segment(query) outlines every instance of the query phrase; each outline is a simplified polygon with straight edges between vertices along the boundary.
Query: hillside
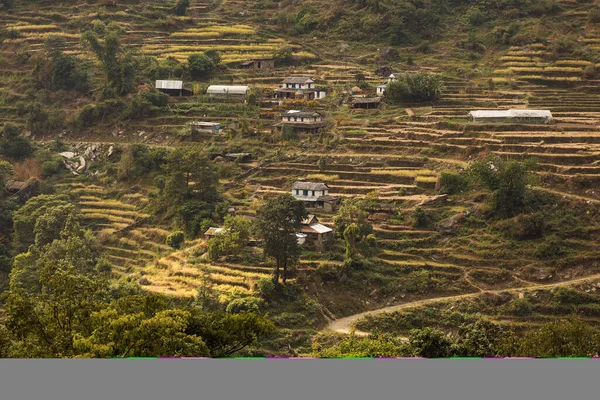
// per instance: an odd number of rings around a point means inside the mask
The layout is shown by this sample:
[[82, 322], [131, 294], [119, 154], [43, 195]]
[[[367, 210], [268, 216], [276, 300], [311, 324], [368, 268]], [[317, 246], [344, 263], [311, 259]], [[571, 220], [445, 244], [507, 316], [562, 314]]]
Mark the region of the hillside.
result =
[[[81, 215], [83, 225], [91, 229], [103, 257], [111, 266], [111, 282], [139, 284], [146, 292], [164, 295], [179, 307], [210, 291], [223, 306], [255, 303], [279, 331], [244, 350], [243, 354], [318, 355], [345, 339], [337, 332], [376, 331], [404, 338], [413, 329], [436, 327], [456, 334], [462, 324], [485, 320], [524, 335], [558, 318], [580, 318], [593, 329], [600, 328], [598, 288], [600, 224], [600, 12], [596, 1], [318, 1], [194, 1], [178, 16], [173, 1], [19, 1], [3, 2], [0, 20], [0, 127], [12, 124], [37, 147], [28, 157], [3, 156], [14, 168], [1, 183], [39, 179], [41, 193], [64, 194]], [[294, 181], [324, 182], [329, 186], [329, 194], [365, 210], [372, 237], [352, 242], [336, 224], [337, 211], [309, 210], [324, 225], [336, 228], [336, 238], [323, 249], [305, 246], [285, 285], [268, 286], [275, 263], [258, 245], [214, 258], [203, 232], [210, 226], [222, 226], [227, 213], [254, 220], [269, 197], [291, 192]], [[423, 72], [440, 76], [445, 88], [439, 100], [393, 102], [387, 96], [377, 110], [353, 109], [347, 104], [353, 91], [371, 97], [392, 71], [396, 75]], [[490, 162], [499, 179], [512, 179], [504, 169], [523, 167], [523, 205], [502, 215], [496, 198], [503, 185], [487, 185], [476, 168]], [[472, 123], [467, 114], [474, 109], [550, 109], [552, 124], [506, 123]], [[322, 113], [326, 128], [318, 135], [292, 135], [270, 129], [285, 110], [310, 110]], [[288, 76], [309, 76], [328, 94], [323, 100], [273, 100], [273, 92]], [[254, 100], [215, 99], [204, 93], [210, 84], [249, 85]], [[205, 196], [186, 210], [169, 190], [169, 180], [186, 172], [188, 194]], [[12, 220], [3, 220], [1, 236], [6, 265], [18, 266]], [[193, 96], [167, 97], [153, 89], [155, 80], [180, 78]], [[218, 122], [225, 133], [190, 140], [190, 121]], [[216, 54], [219, 58], [209, 70], [198, 72], [188, 66], [191, 54]], [[274, 57], [276, 69], [255, 70], [239, 68], [242, 61]], [[0, 271], [1, 304], [8, 298], [9, 266]], [[182, 229], [186, 238], [180, 249], [169, 245], [167, 237]], [[77, 152], [69, 159], [80, 173], [67, 171], [58, 152]], [[396, 313], [363, 317], [365, 312], [380, 309]], [[334, 321], [351, 316], [340, 329]], [[23, 206], [11, 194], [15, 210]]]

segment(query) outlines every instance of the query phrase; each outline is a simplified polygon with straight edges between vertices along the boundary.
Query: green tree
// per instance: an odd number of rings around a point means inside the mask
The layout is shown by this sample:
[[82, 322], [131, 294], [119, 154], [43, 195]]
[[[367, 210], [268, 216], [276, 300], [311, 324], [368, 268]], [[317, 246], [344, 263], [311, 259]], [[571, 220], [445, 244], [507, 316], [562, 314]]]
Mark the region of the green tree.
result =
[[209, 50], [205, 50], [203, 54], [208, 57], [213, 61], [214, 66], [216, 66], [221, 63], [221, 58], [220, 54], [217, 50], [213, 49], [207, 49]]
[[26, 251], [29, 246], [35, 243], [35, 227], [37, 219], [50, 209], [57, 206], [65, 206], [70, 204], [66, 195], [40, 195], [30, 199], [17, 211], [13, 214], [14, 228], [14, 239], [15, 247], [18, 252]]
[[204, 54], [193, 54], [188, 57], [188, 68], [192, 78], [197, 79], [203, 78], [207, 76], [215, 67], [215, 63], [211, 58]]
[[499, 351], [501, 355], [510, 356], [533, 357], [541, 358], [552, 357], [591, 357], [600, 355], [600, 332], [590, 325], [578, 319], [570, 321], [557, 321], [545, 324], [539, 328], [531, 331], [523, 338], [519, 338], [513, 334], [504, 338], [502, 345]]
[[409, 343], [415, 356], [429, 358], [440, 358], [452, 356], [452, 347], [453, 343], [446, 333], [436, 328], [426, 327], [427, 328], [411, 330], [409, 336]]
[[292, 64], [294, 59], [292, 50], [290, 47], [284, 46], [285, 47], [281, 47], [273, 54], [273, 58], [275, 62], [278, 66], [285, 66], [290, 65]]
[[472, 357], [480, 357], [493, 356], [497, 355], [498, 350], [505, 333], [502, 327], [491, 322], [483, 320], [479, 320], [474, 323], [461, 325], [458, 332], [458, 338], [454, 346], [453, 354], [457, 356]]
[[14, 173], [12, 166], [9, 162], [2, 160], [0, 160], [0, 189], [4, 190], [4, 186], [6, 182], [6, 178], [10, 176]]
[[189, 0], [178, 0], [174, 8], [174, 11], [177, 16], [182, 16], [186, 15], [187, 9], [189, 8], [190, 4]]
[[264, 240], [264, 251], [265, 255], [275, 258], [276, 264], [273, 276], [273, 282], [278, 283], [281, 269], [283, 270], [282, 277], [282, 281], [286, 283], [288, 267], [297, 261], [300, 255], [300, 248], [297, 241], [296, 234], [301, 229], [301, 223], [308, 215], [304, 203], [297, 200], [289, 194], [282, 194], [275, 197], [267, 199], [266, 203], [257, 210], [257, 217], [255, 221], [255, 225], [259, 234]]
[[191, 317], [186, 332], [189, 335], [195, 335], [202, 338], [208, 347], [210, 356], [217, 358], [230, 356], [257, 342], [262, 338], [272, 335], [277, 330], [272, 322], [265, 318], [250, 312], [244, 312], [237, 314], [213, 313], [206, 313], [196, 309], [191, 311]]
[[185, 236], [184, 232], [178, 231], [167, 236], [166, 240], [166, 244], [170, 246], [171, 248], [176, 249], [180, 249], [185, 240]]
[[434, 101], [439, 99], [445, 89], [441, 76], [424, 72], [420, 72], [413, 74], [406, 74], [402, 75], [395, 80], [389, 83], [386, 88], [384, 97], [392, 103], [399, 104], [404, 102], [425, 101]]
[[361, 240], [365, 237], [373, 232], [372, 224], [368, 221], [369, 215], [369, 211], [370, 205], [368, 199], [362, 199], [350, 198], [344, 200], [337, 213], [334, 219], [334, 229], [339, 235], [343, 237], [344, 233], [349, 225], [354, 224], [358, 227], [358, 239]]
[[526, 204], [525, 200], [526, 196], [527, 171], [521, 163], [512, 161], [506, 163], [504, 168], [500, 171], [500, 183], [498, 188], [493, 194], [493, 206], [496, 213], [502, 217], [509, 217], [520, 213], [524, 208]]
[[250, 221], [243, 217], [239, 216], [233, 216], [229, 215], [225, 217], [223, 231], [218, 234], [209, 240], [208, 245], [208, 250], [209, 258], [216, 260], [222, 256], [232, 256], [237, 257], [241, 255], [250, 241], [251, 225]]
[[136, 72], [132, 54], [123, 52], [117, 32], [111, 31], [107, 32], [104, 37], [102, 43], [94, 31], [88, 30], [81, 36], [82, 43], [90, 48], [100, 62], [104, 71], [105, 77], [107, 84], [117, 95], [121, 96], [130, 93], [134, 86]]
[[30, 140], [26, 137], [19, 134], [19, 129], [14, 123], [6, 123], [3, 128], [2, 136], [0, 139], [0, 153], [10, 159], [19, 161], [32, 155], [33, 153], [33, 147]]

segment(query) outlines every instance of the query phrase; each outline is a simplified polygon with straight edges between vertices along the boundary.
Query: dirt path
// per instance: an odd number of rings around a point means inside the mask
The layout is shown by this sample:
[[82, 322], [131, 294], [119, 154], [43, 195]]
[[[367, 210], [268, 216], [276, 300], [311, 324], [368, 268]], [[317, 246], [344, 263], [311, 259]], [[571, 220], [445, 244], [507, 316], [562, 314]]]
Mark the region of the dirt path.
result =
[[[353, 315], [332, 321], [325, 329], [339, 333], [349, 333], [353, 328], [355, 323], [368, 315], [377, 315], [430, 304], [440, 302], [458, 300], [475, 297], [481, 295], [481, 292], [476, 292], [460, 295], [434, 298], [421, 300], [413, 302], [392, 306], [382, 308]], [[511, 293], [518, 292], [525, 292], [534, 290], [545, 289], [576, 284], [596, 279], [600, 279], [600, 274], [597, 274], [571, 280], [556, 283], [535, 285], [516, 288], [510, 288], [498, 290], [490, 290], [485, 292], [494, 293], [507, 292]], [[356, 336], [363, 336], [368, 335], [368, 332], [355, 331]]]

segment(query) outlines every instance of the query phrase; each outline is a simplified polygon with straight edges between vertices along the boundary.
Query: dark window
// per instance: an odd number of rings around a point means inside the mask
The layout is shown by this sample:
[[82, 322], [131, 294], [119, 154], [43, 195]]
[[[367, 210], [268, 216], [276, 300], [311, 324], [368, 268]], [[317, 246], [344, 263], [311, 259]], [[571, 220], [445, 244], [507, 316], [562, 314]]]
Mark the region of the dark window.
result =
[[308, 190], [303, 190], [303, 194], [304, 196], [308, 196]]
[[312, 196], [315, 196], [315, 192], [314, 189], [312, 192]]

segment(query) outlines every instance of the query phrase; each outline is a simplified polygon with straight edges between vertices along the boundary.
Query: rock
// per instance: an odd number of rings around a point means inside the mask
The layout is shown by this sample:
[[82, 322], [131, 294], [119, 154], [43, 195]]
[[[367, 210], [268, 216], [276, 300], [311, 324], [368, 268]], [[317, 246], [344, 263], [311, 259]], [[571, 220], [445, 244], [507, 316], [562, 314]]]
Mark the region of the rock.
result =
[[380, 66], [375, 70], [375, 74], [379, 76], [385, 77], [389, 77], [390, 74], [392, 74], [392, 69], [390, 66], [384, 65], [385, 66]]
[[519, 294], [518, 292], [518, 298], [520, 299], [524, 299], [525, 295], [524, 297], [524, 293], [520, 292]]
[[483, 216], [483, 212], [482, 207], [478, 205], [475, 205], [470, 209], [469, 214], [470, 215], [474, 215], [479, 218]]
[[73, 158], [77, 156], [77, 153], [71, 152], [62, 152], [58, 154], [65, 158], [69, 159]]
[[465, 214], [461, 212], [449, 218], [438, 223], [436, 227], [436, 230], [443, 234], [454, 234], [458, 228], [465, 218]]
[[344, 53], [349, 47], [349, 45], [345, 43], [342, 43], [340, 46], [340, 53]]
[[538, 273], [536, 277], [539, 280], [545, 280], [551, 277], [552, 275], [547, 272], [543, 267]]
[[75, 170], [78, 172], [82, 172], [86, 167], [86, 163], [85, 159], [81, 156], [79, 157], [80, 163], [80, 164], [78, 168]]
[[151, 285], [151, 282], [146, 278], [144, 277], [140, 279], [139, 278], [138, 283], [141, 285], [146, 286]]
[[439, 205], [445, 203], [448, 197], [447, 193], [442, 195], [434, 196], [425, 200], [421, 201], [417, 206], [417, 207], [424, 206], [435, 205]]
[[380, 50], [380, 54], [383, 59], [392, 61], [398, 59], [400, 55], [399, 54], [398, 50], [392, 47], [385, 47]]
[[113, 154], [114, 148], [114, 147], [112, 144], [109, 148], [107, 155], [109, 157]]

